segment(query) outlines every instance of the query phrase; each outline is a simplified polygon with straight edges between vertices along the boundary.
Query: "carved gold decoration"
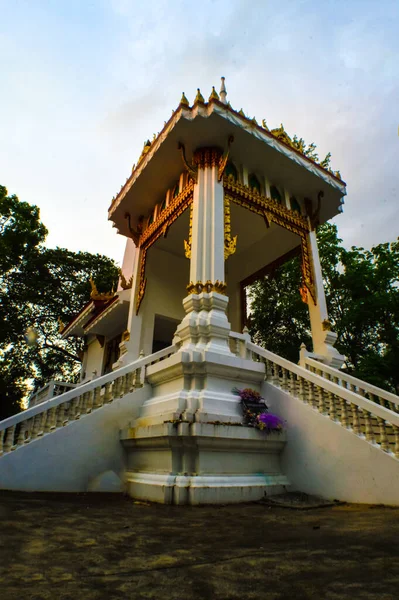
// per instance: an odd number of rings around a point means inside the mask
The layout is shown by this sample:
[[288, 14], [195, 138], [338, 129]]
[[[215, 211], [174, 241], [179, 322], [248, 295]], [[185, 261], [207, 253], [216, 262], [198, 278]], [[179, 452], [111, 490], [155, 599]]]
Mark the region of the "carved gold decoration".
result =
[[60, 316], [59, 316], [57, 320], [58, 322], [58, 331], [60, 334], [65, 327], [65, 325]]
[[181, 142], [178, 143], [178, 148], [181, 152], [183, 162], [190, 176], [195, 183], [197, 183], [198, 177], [198, 166], [189, 163], [186, 158], [185, 149], [185, 145]]
[[272, 199], [255, 192], [248, 186], [235, 181], [231, 178], [224, 177], [223, 182], [225, 198], [253, 212], [262, 216], [265, 220], [266, 224], [273, 222], [298, 235], [301, 239], [302, 261], [302, 276], [303, 282], [311, 295], [316, 305], [316, 293], [314, 281], [313, 270], [310, 254], [308, 236], [310, 229], [308, 220], [297, 213], [288, 209]]
[[192, 204], [194, 184], [191, 180], [185, 187], [169, 204], [159, 215], [157, 219], [140, 235], [139, 246], [141, 249], [138, 292], [136, 302], [136, 314], [138, 314], [145, 293], [147, 281], [145, 275], [147, 252], [149, 248], [157, 239], [163, 235], [165, 236], [170, 225]]
[[198, 149], [194, 152], [193, 161], [197, 168], [202, 169], [214, 167], [218, 167], [222, 155], [222, 151], [218, 148], [214, 147], [204, 147]]
[[225, 196], [224, 203], [224, 259], [227, 260], [227, 258], [236, 252], [237, 236], [231, 237], [231, 214], [230, 203], [229, 199]]
[[192, 238], [192, 232], [193, 212], [193, 205], [191, 202], [190, 208], [189, 229], [189, 239], [188, 241], [184, 240], [185, 256], [186, 258], [191, 259]]
[[197, 283], [190, 282], [186, 287], [188, 294], [195, 294], [216, 292], [222, 294], [224, 294], [227, 288], [227, 284], [218, 280], [217, 279], [214, 283], [209, 280], [204, 283], [200, 281], [195, 282]]
[[332, 330], [332, 326], [330, 321], [326, 319], [322, 321], [322, 329], [325, 331], [330, 331]]
[[216, 87], [212, 86], [212, 91], [209, 97], [209, 101], [211, 101], [213, 99], [219, 100], [219, 96], [215, 90], [215, 88]]
[[151, 143], [150, 140], [147, 140], [144, 144], [143, 149], [139, 158], [138, 163], [140, 162], [149, 151], [151, 147]]
[[141, 233], [142, 233], [143, 222], [143, 218], [142, 215], [139, 219], [138, 224], [136, 231], [131, 225], [131, 218], [129, 213], [125, 213], [125, 219], [127, 219], [128, 223], [128, 228], [130, 233], [130, 237], [132, 238], [135, 245], [138, 246]]
[[133, 280], [133, 274], [128, 281], [126, 279], [121, 269], [119, 269], [120, 283], [121, 286], [123, 290], [131, 289]]
[[299, 290], [302, 301], [306, 304], [308, 303], [308, 292], [307, 287], [303, 284], [302, 284]]
[[110, 292], [100, 293], [98, 291], [95, 283], [91, 276], [89, 280], [91, 287], [90, 299], [96, 301], [108, 301], [112, 299], [115, 295], [115, 291], [111, 290]]
[[228, 141], [227, 148], [221, 157], [219, 161], [218, 170], [218, 181], [221, 181], [224, 174], [225, 169], [227, 165], [230, 153], [230, 147], [234, 140], [234, 136], [230, 135], [228, 139]]
[[182, 96], [180, 101], [180, 105], [181, 105], [189, 107], [189, 103], [187, 98], [186, 97], [184, 92], [183, 91]]
[[205, 103], [204, 97], [202, 95], [199, 88], [197, 88], [197, 93], [195, 99], [194, 104], [199, 103]]
[[130, 332], [127, 330], [125, 330], [122, 335], [122, 342], [126, 342], [130, 340]]
[[272, 135], [281, 141], [292, 147], [294, 147], [292, 140], [288, 135], [285, 130], [283, 124], [281, 124], [280, 128], [272, 129], [270, 132]]
[[267, 131], [269, 131], [269, 128], [268, 127], [265, 119], [262, 119], [262, 128], [266, 130]]

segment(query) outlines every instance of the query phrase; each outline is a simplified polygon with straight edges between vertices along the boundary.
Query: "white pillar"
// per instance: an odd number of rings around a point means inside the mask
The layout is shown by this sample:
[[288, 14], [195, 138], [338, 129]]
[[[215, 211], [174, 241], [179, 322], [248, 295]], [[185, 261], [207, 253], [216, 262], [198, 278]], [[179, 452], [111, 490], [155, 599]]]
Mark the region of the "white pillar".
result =
[[208, 350], [230, 355], [228, 340], [230, 329], [226, 314], [228, 299], [225, 295], [224, 268], [224, 197], [223, 184], [218, 181], [218, 168], [221, 151], [215, 148], [201, 148], [194, 153], [194, 162], [198, 168], [198, 178], [194, 188], [193, 205], [191, 251], [189, 295], [182, 301], [186, 314], [176, 333], [182, 342], [182, 349], [199, 351]]
[[317, 355], [326, 363], [338, 369], [343, 363], [345, 359], [334, 347], [337, 338], [337, 334], [331, 330], [328, 314], [321, 267], [317, 243], [316, 232], [312, 230], [308, 235], [308, 243], [311, 259], [313, 266], [315, 294], [316, 303], [309, 292], [307, 295], [313, 345], [313, 353]]

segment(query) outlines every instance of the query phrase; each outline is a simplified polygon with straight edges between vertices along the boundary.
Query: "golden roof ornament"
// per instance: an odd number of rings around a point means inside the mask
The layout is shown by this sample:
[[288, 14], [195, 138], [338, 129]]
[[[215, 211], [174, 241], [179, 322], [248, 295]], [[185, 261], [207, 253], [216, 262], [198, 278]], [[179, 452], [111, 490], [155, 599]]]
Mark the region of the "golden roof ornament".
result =
[[200, 88], [197, 88], [197, 94], [195, 98], [194, 104], [199, 103], [205, 103], [204, 97], [202, 95], [200, 91]]
[[89, 282], [90, 282], [91, 288], [90, 299], [94, 301], [108, 301], [112, 299], [115, 295], [114, 289], [109, 292], [102, 293], [98, 292], [98, 290], [94, 281], [92, 277], [90, 277]]
[[269, 129], [267, 125], [267, 123], [265, 119], [262, 119], [262, 127], [267, 131], [269, 131]]
[[151, 147], [151, 142], [148, 138], [147, 140], [144, 144], [143, 149], [139, 158], [139, 162], [149, 151]]
[[220, 100], [223, 104], [227, 104], [227, 100], [226, 99], [227, 93], [225, 85], [225, 77], [221, 77], [221, 86], [219, 96], [220, 94]]
[[241, 108], [239, 112], [238, 110], [238, 114], [239, 114], [244, 117], [246, 117], [246, 116], [242, 108]]
[[189, 102], [185, 95], [185, 94], [183, 91], [182, 96], [179, 104], [184, 106], [189, 107]]
[[213, 99], [219, 100], [219, 96], [215, 90], [215, 88], [216, 87], [212, 86], [212, 91], [209, 97], [209, 101], [211, 101]]

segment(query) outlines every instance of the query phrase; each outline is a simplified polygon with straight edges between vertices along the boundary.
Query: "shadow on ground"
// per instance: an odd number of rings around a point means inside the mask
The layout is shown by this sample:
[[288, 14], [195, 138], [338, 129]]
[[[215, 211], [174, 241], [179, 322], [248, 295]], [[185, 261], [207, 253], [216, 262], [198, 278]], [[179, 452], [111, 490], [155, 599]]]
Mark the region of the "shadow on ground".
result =
[[0, 596], [2, 600], [27, 599], [85, 600], [98, 599], [238, 599], [299, 600], [304, 599], [337, 600], [342, 598], [392, 600], [399, 597], [399, 510], [381, 507], [347, 505], [298, 511], [263, 504], [205, 507], [179, 507], [141, 504], [119, 495], [52, 495], [0, 493]]

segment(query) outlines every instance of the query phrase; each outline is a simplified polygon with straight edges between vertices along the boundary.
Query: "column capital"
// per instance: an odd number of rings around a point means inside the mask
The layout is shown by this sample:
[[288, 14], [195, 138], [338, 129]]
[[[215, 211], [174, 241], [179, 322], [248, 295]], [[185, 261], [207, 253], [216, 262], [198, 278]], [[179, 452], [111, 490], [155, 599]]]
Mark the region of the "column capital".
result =
[[223, 154], [223, 150], [217, 147], [204, 147], [202, 148], [198, 148], [194, 153], [193, 159], [193, 163], [200, 169], [210, 168], [214, 167], [218, 167], [221, 158]]

